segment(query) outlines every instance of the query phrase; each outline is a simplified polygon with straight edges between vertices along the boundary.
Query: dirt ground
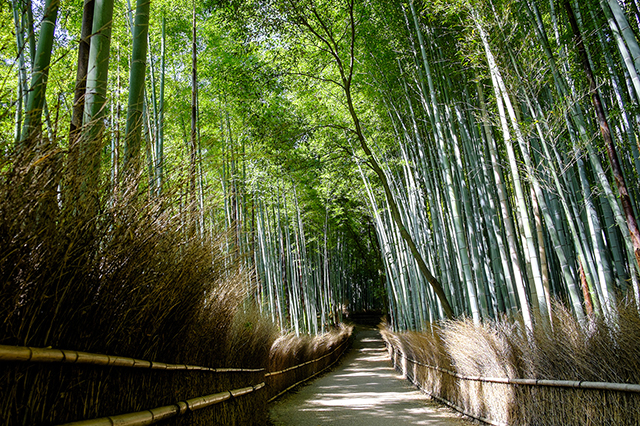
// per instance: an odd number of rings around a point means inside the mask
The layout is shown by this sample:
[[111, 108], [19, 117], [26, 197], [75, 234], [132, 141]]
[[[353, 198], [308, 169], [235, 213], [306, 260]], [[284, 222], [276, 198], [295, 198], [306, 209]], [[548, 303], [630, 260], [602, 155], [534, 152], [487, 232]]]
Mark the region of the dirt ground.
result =
[[329, 424], [336, 426], [440, 425], [447, 426], [467, 426], [473, 424], [461, 418], [455, 411], [431, 401], [422, 393], [412, 386], [393, 369], [383, 342], [378, 331], [372, 328], [358, 327], [356, 333], [353, 348], [333, 371], [304, 385], [272, 403], [270, 407], [270, 421], [273, 426], [317, 426]]

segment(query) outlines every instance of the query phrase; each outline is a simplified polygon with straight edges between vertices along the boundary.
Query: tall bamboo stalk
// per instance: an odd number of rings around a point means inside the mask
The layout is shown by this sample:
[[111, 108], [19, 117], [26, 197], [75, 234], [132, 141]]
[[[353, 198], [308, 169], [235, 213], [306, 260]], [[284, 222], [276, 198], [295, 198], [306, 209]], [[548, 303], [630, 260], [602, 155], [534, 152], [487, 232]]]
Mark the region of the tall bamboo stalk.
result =
[[139, 172], [140, 164], [140, 155], [141, 137], [143, 125], [143, 117], [147, 52], [150, 0], [137, 0], [133, 33], [133, 42], [129, 83], [129, 91], [125, 138], [125, 144], [123, 162], [123, 169], [131, 185]]
[[54, 38], [54, 34], [56, 23], [59, 4], [59, 0], [48, 0], [44, 6], [44, 15], [41, 26], [37, 49], [33, 54], [33, 66], [32, 77], [26, 104], [24, 123], [22, 129], [21, 142], [18, 148], [23, 152], [33, 149], [34, 144], [41, 130], [43, 108], [45, 104], [45, 96]]
[[640, 268], [640, 230], [637, 223], [622, 170], [615, 145], [612, 139], [611, 133], [604, 109], [597, 87], [595, 79], [584, 45], [581, 32], [574, 14], [572, 6], [568, 0], [564, 0], [563, 4], [569, 18], [569, 22], [573, 32], [581, 63], [582, 68], [588, 81], [591, 98], [603, 140], [604, 140], [608, 156], [629, 230], [637, 263]]
[[164, 120], [164, 112], [165, 106], [164, 102], [165, 96], [165, 69], [166, 39], [166, 17], [163, 16], [162, 21], [161, 46], [161, 61], [159, 103], [158, 132], [158, 136], [156, 142], [156, 165], [155, 169], [156, 189], [156, 196], [160, 196], [162, 192], [164, 177], [164, 129], [165, 125]]
[[103, 118], [106, 111], [107, 89], [114, 0], [95, 0], [92, 33], [90, 44], [83, 123], [87, 130], [82, 132], [79, 166], [76, 172], [77, 176], [77, 181], [81, 182], [79, 190], [79, 198], [76, 204], [77, 208], [85, 211], [88, 217], [93, 217], [98, 207], [98, 199], [96, 194], [99, 187], [101, 156], [104, 139], [104, 132], [105, 128]]
[[196, 202], [197, 198], [196, 190], [197, 172], [197, 40], [196, 35], [197, 27], [195, 1], [193, 2], [192, 11], [192, 49], [191, 84], [191, 127], [189, 151], [189, 192], [191, 211], [191, 220], [196, 221], [197, 213], [197, 206]]
[[19, 0], [12, 0], [12, 6], [18, 58], [18, 79], [16, 113], [15, 119], [14, 142], [18, 145], [21, 140], [22, 130], [23, 110], [27, 102], [28, 90], [28, 85], [25, 55], [26, 45], [25, 47], [23, 24], [24, 20], [22, 10], [20, 6]]
[[77, 142], [79, 134], [79, 130], [82, 126], [86, 87], [89, 57], [91, 33], [92, 31], [95, 0], [84, 0], [81, 34], [78, 46], [78, 54], [76, 80], [73, 107], [70, 128], [70, 158], [73, 152], [73, 162], [77, 162]]

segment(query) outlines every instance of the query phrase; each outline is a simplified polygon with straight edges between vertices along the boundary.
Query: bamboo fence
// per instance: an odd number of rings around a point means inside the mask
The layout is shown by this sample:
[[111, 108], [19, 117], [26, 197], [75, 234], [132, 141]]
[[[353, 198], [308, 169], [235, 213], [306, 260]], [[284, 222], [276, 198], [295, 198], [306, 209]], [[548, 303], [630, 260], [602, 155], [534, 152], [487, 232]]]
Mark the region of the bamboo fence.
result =
[[586, 389], [597, 390], [605, 390], [640, 393], [640, 384], [617, 383], [603, 382], [579, 381], [554, 380], [544, 379], [528, 379], [474, 376], [465, 376], [450, 370], [439, 367], [426, 364], [408, 357], [398, 349], [393, 350], [404, 359], [414, 364], [445, 373], [457, 379], [490, 383], [512, 384], [516, 385], [537, 386], [557, 387]]
[[281, 370], [273, 372], [269, 372], [265, 373], [265, 377], [268, 377], [285, 373], [289, 371], [294, 370], [319, 361], [334, 354], [337, 350], [344, 346], [348, 339], [346, 339], [332, 351], [316, 359], [312, 360]]
[[424, 387], [417, 378], [411, 373], [409, 368], [400, 367], [397, 362], [397, 356], [412, 364], [443, 373], [457, 379], [469, 381], [488, 383], [495, 383], [507, 385], [516, 385], [530, 387], [548, 387], [574, 389], [621, 392], [637, 394], [640, 393], [640, 384], [581, 381], [556, 380], [540, 379], [531, 379], [496, 377], [466, 376], [444, 368], [427, 364], [411, 358], [407, 356], [400, 350], [389, 342], [385, 340], [390, 356], [395, 368], [403, 373], [408, 380], [430, 397], [450, 407], [464, 415], [487, 424], [495, 426], [506, 426], [509, 424], [491, 419], [472, 413], [468, 410]]
[[331, 363], [320, 370], [316, 371], [293, 384], [290, 385], [276, 394], [269, 398], [268, 402], [271, 402], [280, 396], [302, 383], [320, 374], [328, 369], [338, 362], [346, 350], [346, 345], [351, 339], [347, 338], [330, 352], [316, 359], [312, 360], [281, 370], [273, 372], [267, 372], [265, 375], [265, 379], [292, 371], [314, 363], [317, 363], [328, 357], [333, 356], [338, 350], [342, 348], [342, 350], [338, 356]]
[[236, 398], [258, 390], [264, 387], [265, 383], [263, 382], [257, 385], [193, 398], [170, 405], [138, 412], [68, 423], [60, 426], [139, 426], [153, 424], [162, 420], [182, 415], [214, 405], [223, 402], [232, 398]]
[[[257, 391], [269, 385], [270, 378], [284, 374], [317, 363], [336, 354], [338, 350], [342, 349], [339, 355], [328, 365], [319, 370], [314, 369], [301, 380], [283, 390], [276, 389], [277, 394], [271, 398], [269, 402], [301, 383], [314, 377], [329, 368], [337, 362], [345, 351], [348, 338], [331, 351], [315, 359], [277, 371], [264, 373], [264, 382], [250, 386], [198, 397], [147, 410], [68, 423], [63, 426], [109, 426], [113, 425], [128, 426], [136, 426], [152, 424], [170, 418], [179, 416]], [[265, 368], [252, 369], [240, 368], [213, 368], [184, 364], [173, 364], [109, 355], [50, 348], [42, 348], [0, 345], [0, 362], [49, 363], [74, 364], [173, 371], [198, 371], [216, 373], [249, 373], [264, 372]]]

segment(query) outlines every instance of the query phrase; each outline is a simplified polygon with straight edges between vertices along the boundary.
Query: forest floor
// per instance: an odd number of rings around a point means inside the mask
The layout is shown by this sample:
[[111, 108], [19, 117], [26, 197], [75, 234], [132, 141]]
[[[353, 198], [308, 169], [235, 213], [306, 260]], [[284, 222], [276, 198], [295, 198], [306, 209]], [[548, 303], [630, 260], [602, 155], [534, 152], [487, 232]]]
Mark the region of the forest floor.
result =
[[270, 420], [272, 426], [315, 426], [330, 424], [335, 426], [430, 425], [461, 426], [474, 424], [461, 418], [455, 411], [431, 401], [394, 370], [383, 342], [378, 331], [370, 327], [356, 327], [353, 347], [337, 367], [330, 372], [311, 382], [298, 388], [270, 404]]

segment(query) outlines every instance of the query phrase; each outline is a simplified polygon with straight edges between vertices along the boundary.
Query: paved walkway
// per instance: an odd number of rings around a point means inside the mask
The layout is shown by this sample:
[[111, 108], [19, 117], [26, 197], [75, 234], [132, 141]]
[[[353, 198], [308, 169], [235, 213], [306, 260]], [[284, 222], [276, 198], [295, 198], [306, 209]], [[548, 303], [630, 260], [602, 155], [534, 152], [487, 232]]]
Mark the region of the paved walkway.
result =
[[270, 418], [273, 426], [318, 426], [330, 424], [334, 426], [364, 426], [427, 425], [463, 426], [473, 424], [463, 420], [454, 412], [448, 408], [432, 402], [423, 394], [412, 386], [393, 369], [383, 342], [376, 329], [358, 329], [353, 347], [336, 369], [272, 403], [270, 407]]

